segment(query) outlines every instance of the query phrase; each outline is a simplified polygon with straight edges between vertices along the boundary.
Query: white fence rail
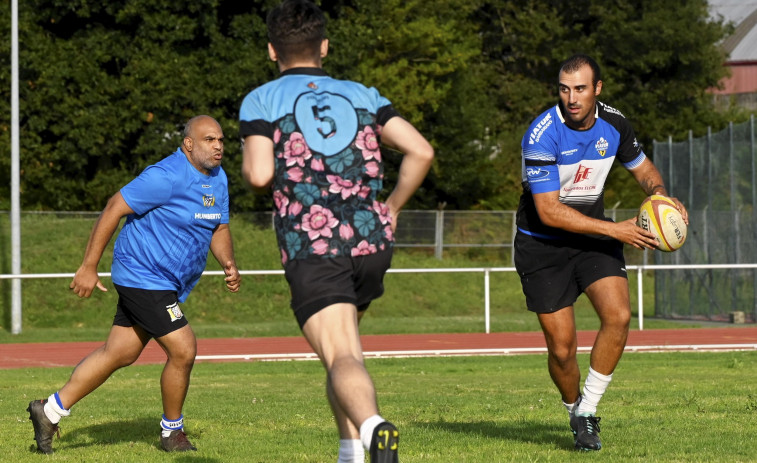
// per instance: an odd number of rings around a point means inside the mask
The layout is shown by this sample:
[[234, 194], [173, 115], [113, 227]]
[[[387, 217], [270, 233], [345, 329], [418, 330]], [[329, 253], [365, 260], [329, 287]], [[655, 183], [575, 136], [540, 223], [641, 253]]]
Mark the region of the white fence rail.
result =
[[[699, 269], [757, 269], [757, 264], [693, 264], [689, 265], [626, 265], [627, 270], [631, 271], [635, 270], [637, 274], [637, 303], [638, 329], [643, 331], [644, 319], [643, 294], [643, 282], [642, 273], [646, 270], [676, 270]], [[400, 268], [390, 269], [388, 273], [483, 273], [484, 282], [484, 306], [485, 332], [490, 334], [490, 273], [507, 272], [512, 272], [516, 271], [514, 267], [472, 267], [470, 268]], [[48, 273], [44, 274], [0, 274], [0, 280], [7, 279], [19, 280], [30, 279], [73, 278], [74, 273]], [[240, 275], [284, 275], [284, 270], [241, 270]], [[217, 276], [224, 275], [224, 271], [206, 271], [202, 274], [208, 276], [213, 275]], [[111, 273], [98, 273], [102, 277], [110, 277]]]

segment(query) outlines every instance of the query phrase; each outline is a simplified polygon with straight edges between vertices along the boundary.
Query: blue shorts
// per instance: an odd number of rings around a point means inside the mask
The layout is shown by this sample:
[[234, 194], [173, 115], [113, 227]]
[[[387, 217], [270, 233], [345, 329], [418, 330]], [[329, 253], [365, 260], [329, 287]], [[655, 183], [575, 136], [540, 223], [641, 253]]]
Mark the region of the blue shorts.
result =
[[301, 329], [310, 317], [324, 308], [337, 303], [347, 303], [355, 305], [360, 312], [366, 310], [371, 302], [382, 295], [384, 291], [383, 278], [391, 264], [392, 250], [388, 249], [374, 254], [354, 257], [343, 257], [290, 260], [285, 267], [285, 275], [290, 287], [291, 295], [291, 305]]
[[611, 276], [627, 277], [623, 252], [623, 243], [614, 239], [593, 239], [589, 238], [569, 239], [543, 239], [517, 232], [514, 243], [514, 253], [515, 266], [520, 278], [528, 310], [538, 313], [551, 313], [574, 304], [578, 297], [590, 285], [600, 279]]
[[188, 325], [188, 321], [180, 309], [176, 290], [148, 290], [122, 286], [114, 284], [119, 296], [116, 313], [112, 325], [125, 327], [140, 326], [152, 337], [158, 338], [183, 327]]

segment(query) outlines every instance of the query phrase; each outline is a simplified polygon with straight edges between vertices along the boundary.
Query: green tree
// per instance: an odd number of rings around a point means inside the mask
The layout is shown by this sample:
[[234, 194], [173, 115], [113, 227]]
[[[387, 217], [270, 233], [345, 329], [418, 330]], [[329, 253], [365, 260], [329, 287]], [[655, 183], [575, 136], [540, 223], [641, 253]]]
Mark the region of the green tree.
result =
[[[262, 53], [255, 53], [266, 40], [262, 12], [234, 1], [204, 0], [183, 4], [164, 0], [88, 1], [35, 0], [22, 5], [20, 17], [22, 176], [22, 200], [25, 208], [99, 210], [115, 191], [147, 166], [175, 150], [181, 144], [183, 124], [192, 115], [206, 113], [218, 119], [227, 134], [226, 169], [236, 174], [240, 164], [237, 131], [237, 109], [245, 92], [271, 76], [272, 70]], [[254, 205], [254, 201], [238, 175], [229, 174], [236, 204]]]
[[[717, 43], [730, 31], [726, 24], [709, 19], [707, 0], [658, 2], [653, 0], [576, 0], [568, 7], [558, 0], [541, 0], [533, 2], [497, 0], [489, 2], [480, 10], [480, 21], [485, 31], [485, 51], [499, 75], [500, 85], [491, 89], [491, 98], [502, 111], [498, 124], [503, 146], [508, 147], [506, 154], [499, 160], [498, 169], [510, 183], [502, 186], [493, 202], [512, 207], [512, 200], [520, 190], [520, 168], [519, 149], [515, 153], [513, 138], [519, 133], [518, 141], [529, 124], [539, 113], [557, 102], [556, 86], [559, 63], [573, 53], [581, 52], [594, 56], [602, 68], [604, 86], [600, 100], [621, 110], [631, 122], [647, 154], [651, 156], [652, 139], [662, 139], [668, 135], [681, 136], [690, 128], [700, 133], [708, 126], [722, 126], [730, 115], [717, 112], [706, 90], [717, 85], [725, 72], [722, 64], [725, 58]], [[606, 196], [609, 207], [620, 201], [621, 207], [633, 208], [641, 201], [641, 193], [631, 177], [621, 168], [612, 172]], [[510, 173], [518, 170], [517, 179]]]
[[[321, 3], [329, 19], [330, 54], [323, 65], [333, 77], [357, 80], [378, 88], [433, 144], [438, 155], [427, 181], [408, 207], [434, 207], [443, 202], [450, 208], [515, 208], [520, 192], [520, 139], [531, 120], [556, 101], [556, 80], [559, 63], [575, 51], [593, 55], [603, 67], [605, 85], [601, 99], [625, 113], [650, 156], [651, 139], [682, 135], [692, 128], [697, 136], [709, 126], [719, 129], [732, 114], [717, 112], [707, 92], [724, 75], [723, 55], [717, 46], [730, 28], [709, 18], [706, 0], [659, 2], [651, 0], [576, 0], [569, 5], [557, 0], [404, 0], [338, 0]], [[26, 209], [99, 210], [111, 194], [147, 166], [176, 149], [180, 144], [183, 121], [202, 112], [218, 119], [227, 135], [225, 168], [228, 173], [234, 210], [269, 209], [270, 198], [251, 195], [239, 174], [242, 154], [238, 140], [238, 106], [251, 89], [279, 76], [275, 64], [267, 60], [265, 14], [278, 0], [239, 2], [231, 0], [201, 0], [177, 3], [166, 0], [31, 0], [20, 5], [22, 206]], [[634, 208], [641, 198], [630, 177], [622, 169], [613, 171], [607, 194], [608, 203]], [[9, 74], [0, 74], [0, 153], [9, 148]], [[0, 42], [10, 50], [10, 4], [0, 6]], [[10, 176], [9, 155], [0, 157], [0, 175]], [[394, 173], [401, 157], [386, 152], [390, 173]], [[0, 185], [0, 207], [8, 203], [9, 187]], [[2, 54], [0, 60], [10, 69], [9, 55]], [[386, 188], [391, 188], [395, 179], [389, 175]]]
[[[388, 0], [384, 1], [356, 0], [330, 9], [335, 18], [328, 27], [332, 51], [324, 66], [336, 77], [356, 80], [377, 88], [392, 101], [394, 106], [431, 141], [436, 151], [436, 160], [430, 174], [421, 189], [414, 197], [410, 207], [436, 207], [441, 201], [452, 208], [469, 208], [493, 192], [495, 183], [488, 154], [487, 121], [496, 114], [497, 108], [488, 103], [482, 89], [486, 85], [480, 76], [487, 68], [481, 59], [481, 42], [477, 24], [471, 19], [482, 2], [466, 0], [447, 0], [430, 3], [422, 0]], [[389, 153], [385, 158], [391, 166], [388, 170], [387, 187], [391, 189], [400, 158]]]

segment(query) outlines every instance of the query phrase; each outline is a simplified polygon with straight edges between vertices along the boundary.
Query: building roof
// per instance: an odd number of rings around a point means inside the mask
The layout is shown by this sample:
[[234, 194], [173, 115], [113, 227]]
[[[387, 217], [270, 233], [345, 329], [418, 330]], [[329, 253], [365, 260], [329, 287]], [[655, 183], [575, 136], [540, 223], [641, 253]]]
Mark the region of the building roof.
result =
[[722, 46], [729, 55], [728, 62], [757, 62], [757, 0], [709, 0], [710, 13], [713, 18], [722, 18], [727, 22], [731, 22], [735, 27], [734, 33], [723, 41]]

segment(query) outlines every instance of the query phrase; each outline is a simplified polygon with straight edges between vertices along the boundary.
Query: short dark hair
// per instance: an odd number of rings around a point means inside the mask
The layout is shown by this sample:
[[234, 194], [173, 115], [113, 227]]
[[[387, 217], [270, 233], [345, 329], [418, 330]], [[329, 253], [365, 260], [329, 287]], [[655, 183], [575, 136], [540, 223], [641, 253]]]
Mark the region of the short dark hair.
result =
[[321, 10], [309, 0], [285, 0], [268, 13], [266, 21], [268, 30], [268, 37], [279, 59], [285, 63], [300, 59], [319, 59], [321, 42], [325, 39], [325, 32], [326, 20]]
[[601, 76], [600, 67], [594, 59], [585, 54], [575, 54], [562, 63], [560, 68], [560, 72], [575, 73], [584, 65], [589, 65], [593, 73], [592, 83], [596, 89], [597, 82], [601, 80]]

